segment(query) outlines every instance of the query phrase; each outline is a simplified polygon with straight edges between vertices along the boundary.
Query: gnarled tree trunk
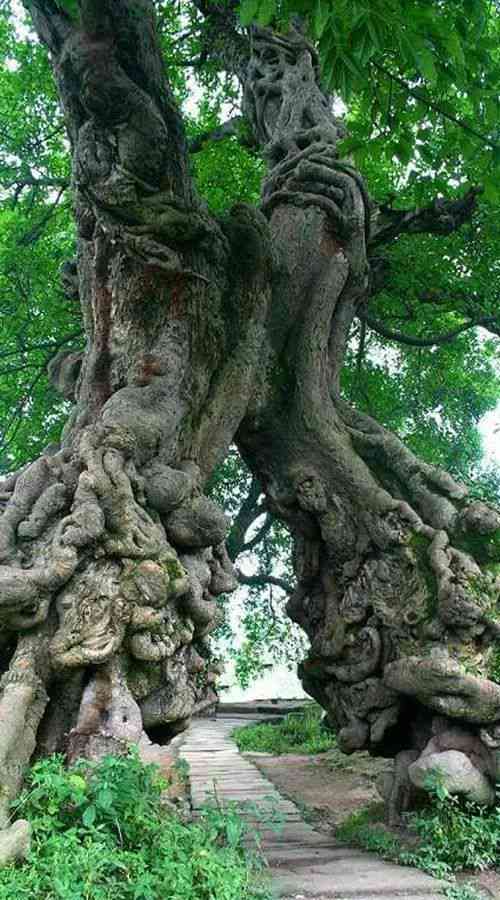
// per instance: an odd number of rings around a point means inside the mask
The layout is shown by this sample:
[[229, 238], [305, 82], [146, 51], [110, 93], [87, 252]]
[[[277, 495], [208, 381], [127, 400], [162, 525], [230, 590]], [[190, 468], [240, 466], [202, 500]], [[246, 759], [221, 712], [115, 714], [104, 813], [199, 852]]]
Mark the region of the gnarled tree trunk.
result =
[[[78, 25], [50, 0], [29, 2], [37, 32], [49, 48], [71, 140], [78, 240], [77, 283], [88, 340], [83, 359], [62, 356], [52, 365], [52, 378], [76, 404], [60, 448], [6, 481], [2, 489], [4, 509], [0, 520], [1, 720], [5, 723], [0, 744], [1, 827], [7, 824], [7, 808], [32, 754], [64, 748], [70, 757], [110, 752], [156, 728], [181, 729], [192, 714], [215, 699], [208, 636], [217, 620], [216, 596], [236, 586], [225, 548], [226, 518], [202, 493], [205, 482], [234, 439], [265, 490], [271, 511], [289, 525], [294, 538], [298, 588], [289, 604], [289, 614], [307, 630], [313, 649], [301, 668], [305, 687], [325, 708], [345, 751], [366, 748], [414, 760], [431, 736], [435, 713], [447, 720], [435, 727], [468, 752], [492, 781], [500, 708], [500, 688], [484, 678], [485, 659], [499, 629], [490, 615], [495, 586], [481, 564], [498, 558], [499, 513], [479, 503], [468, 503], [464, 490], [445, 474], [423, 464], [375, 422], [349, 409], [340, 397], [339, 378], [350, 327], [371, 286], [367, 247], [373, 209], [358, 172], [338, 159], [337, 142], [341, 129], [320, 86], [316, 54], [299, 29], [285, 36], [254, 28], [251, 55], [234, 55], [245, 89], [245, 111], [269, 162], [262, 213], [240, 205], [224, 221], [211, 218], [197, 196], [190, 178], [181, 120], [164, 77], [150, 0], [81, 0]], [[393, 812], [407, 787], [402, 766], [391, 795]]]

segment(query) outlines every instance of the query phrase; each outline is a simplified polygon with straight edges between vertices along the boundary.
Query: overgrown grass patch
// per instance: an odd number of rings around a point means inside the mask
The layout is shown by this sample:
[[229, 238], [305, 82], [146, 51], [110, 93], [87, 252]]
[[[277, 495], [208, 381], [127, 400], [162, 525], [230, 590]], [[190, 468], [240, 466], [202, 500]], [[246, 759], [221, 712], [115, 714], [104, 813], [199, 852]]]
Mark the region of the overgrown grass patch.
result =
[[269, 900], [266, 886], [259, 887], [259, 873], [241, 848], [246, 825], [233, 809], [207, 808], [199, 823], [186, 823], [162, 805], [161, 795], [165, 786], [155, 766], [142, 764], [135, 752], [125, 757], [108, 757], [98, 764], [80, 763], [67, 771], [61, 756], [54, 756], [37, 763], [29, 772], [26, 790], [15, 805], [14, 813], [30, 820], [33, 830], [33, 846], [28, 860], [23, 865], [12, 865], [0, 870], [0, 900], [163, 900]]
[[312, 704], [300, 712], [290, 713], [279, 722], [254, 724], [237, 729], [231, 734], [241, 752], [266, 752], [278, 755], [290, 753], [305, 754], [316, 754], [325, 752], [335, 747], [336, 743], [335, 735], [322, 725], [322, 712], [319, 706]]

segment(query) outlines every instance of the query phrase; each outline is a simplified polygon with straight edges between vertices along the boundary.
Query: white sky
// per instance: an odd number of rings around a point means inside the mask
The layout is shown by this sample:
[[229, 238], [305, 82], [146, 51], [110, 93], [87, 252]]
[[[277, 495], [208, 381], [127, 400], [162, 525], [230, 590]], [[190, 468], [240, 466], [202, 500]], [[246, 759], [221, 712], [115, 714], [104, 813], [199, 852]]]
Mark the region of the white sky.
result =
[[481, 435], [486, 456], [485, 463], [495, 464], [500, 466], [500, 403], [496, 408], [485, 415], [481, 421], [479, 428]]

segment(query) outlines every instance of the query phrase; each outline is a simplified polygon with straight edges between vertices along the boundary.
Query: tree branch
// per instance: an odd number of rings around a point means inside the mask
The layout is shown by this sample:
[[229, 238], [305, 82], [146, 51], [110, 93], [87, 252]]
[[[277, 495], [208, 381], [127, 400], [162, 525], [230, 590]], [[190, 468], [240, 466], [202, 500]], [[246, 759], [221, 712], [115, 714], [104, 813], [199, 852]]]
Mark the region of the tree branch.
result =
[[209, 58], [217, 58], [224, 69], [234, 75], [242, 82], [245, 76], [250, 54], [250, 44], [247, 36], [239, 32], [239, 23], [237, 11], [239, 4], [239, 0], [228, 0], [228, 2], [212, 2], [212, 0], [193, 0], [193, 4], [204, 18], [204, 29], [200, 38], [202, 47], [201, 62]]
[[412, 88], [404, 79], [390, 71], [384, 66], [378, 63], [372, 61], [373, 66], [405, 90], [408, 95], [412, 97], [425, 106], [462, 129], [464, 131], [472, 136], [477, 138], [482, 142], [493, 149], [499, 149], [500, 145], [487, 135], [480, 132], [464, 120], [459, 118], [443, 108], [440, 104], [424, 96], [418, 88]]
[[472, 187], [464, 197], [452, 200], [437, 198], [427, 207], [404, 210], [398, 210], [386, 205], [380, 206], [379, 213], [380, 223], [375, 222], [369, 244], [370, 250], [380, 245], [390, 242], [400, 235], [422, 233], [441, 235], [451, 234], [465, 223], [470, 220], [477, 206], [477, 197], [483, 190], [479, 187]]
[[245, 575], [240, 569], [236, 569], [236, 574], [240, 583], [240, 584], [253, 587], [264, 587], [269, 585], [278, 587], [288, 594], [292, 594], [295, 588], [285, 579], [278, 577], [265, 574]]
[[36, 30], [41, 40], [54, 55], [58, 56], [65, 41], [72, 31], [74, 26], [68, 13], [66, 12], [52, 0], [22, 0], [25, 9], [30, 13]]
[[262, 492], [259, 481], [253, 477], [248, 493], [239, 510], [235, 518], [231, 529], [227, 539], [227, 547], [229, 556], [233, 563], [237, 556], [245, 549], [245, 536], [252, 523], [261, 515], [263, 510], [258, 505], [258, 500]]
[[239, 143], [246, 147], [254, 147], [255, 145], [251, 139], [242, 133], [242, 127], [246, 121], [243, 116], [236, 116], [221, 125], [200, 134], [190, 140], [188, 146], [190, 153], [198, 153], [203, 149], [208, 142], [217, 142], [225, 139], [229, 137], [236, 137]]
[[[268, 514], [263, 525], [252, 539], [244, 544], [242, 548], [242, 552], [246, 552], [250, 551], [260, 543], [269, 532], [272, 526], [273, 522], [272, 516]], [[258, 507], [259, 515], [262, 511], [262, 507]]]
[[422, 338], [389, 329], [383, 323], [363, 312], [359, 312], [358, 317], [370, 328], [385, 338], [403, 344], [410, 346], [423, 348], [443, 345], [451, 342], [458, 336], [469, 329], [480, 326], [487, 327], [497, 323], [498, 320], [492, 316], [485, 316], [470, 320], [455, 328], [447, 332], [425, 338]]
[[36, 188], [60, 188], [66, 191], [70, 186], [70, 178], [44, 176], [36, 177], [31, 173], [28, 175], [19, 175], [19, 177], [5, 183], [5, 189], [15, 188], [16, 199], [24, 189], [29, 187]]

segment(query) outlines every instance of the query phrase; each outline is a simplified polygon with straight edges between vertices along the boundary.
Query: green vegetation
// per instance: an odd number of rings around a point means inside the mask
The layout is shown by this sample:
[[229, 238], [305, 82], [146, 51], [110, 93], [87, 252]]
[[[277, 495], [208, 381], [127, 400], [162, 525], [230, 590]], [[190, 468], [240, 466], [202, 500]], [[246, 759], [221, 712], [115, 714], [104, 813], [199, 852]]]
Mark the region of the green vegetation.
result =
[[[500, 859], [500, 804], [490, 810], [450, 794], [435, 777], [429, 804], [424, 810], [410, 816], [408, 820], [409, 832], [407, 840], [388, 829], [382, 822], [384, 809], [382, 804], [373, 805], [351, 815], [337, 828], [336, 835], [338, 840], [358, 846], [404, 864], [417, 866], [432, 875], [442, 878], [451, 878], [458, 872], [469, 870], [483, 870], [495, 867]], [[477, 894], [474, 889], [466, 885], [452, 885], [446, 895], [453, 900], [476, 900]]]
[[336, 737], [322, 725], [322, 711], [318, 706], [311, 704], [302, 712], [289, 714], [282, 720], [277, 723], [262, 723], [243, 727], [235, 730], [232, 736], [241, 752], [266, 752], [278, 755], [290, 753], [307, 754], [323, 753], [333, 748], [336, 743]]
[[473, 886], [465, 884], [459, 885], [451, 885], [443, 891], [444, 896], [449, 900], [483, 900], [484, 896], [483, 894], [478, 892]]
[[340, 842], [348, 844], [353, 844], [369, 851], [377, 853], [386, 859], [399, 860], [401, 848], [400, 840], [382, 824], [384, 809], [383, 804], [373, 804], [352, 814], [337, 827], [335, 835]]
[[33, 829], [33, 846], [27, 864], [0, 869], [0, 900], [126, 900], [259, 900], [268, 900], [269, 895], [258, 887], [259, 876], [240, 847], [247, 826], [234, 809], [207, 808], [198, 824], [186, 824], [162, 806], [161, 794], [165, 786], [155, 766], [142, 764], [135, 752], [126, 757], [107, 757], [98, 764], [80, 762], [68, 771], [61, 756], [53, 756], [35, 764], [28, 775], [26, 789], [15, 805], [14, 814], [30, 819]]
[[500, 805], [489, 810], [470, 802], [465, 802], [441, 789], [433, 794], [430, 808], [412, 817], [410, 821], [411, 830], [419, 837], [418, 849], [413, 852], [405, 852], [401, 854], [402, 861], [417, 865], [432, 874], [444, 876], [468, 869], [486, 869], [496, 866], [500, 857]]

